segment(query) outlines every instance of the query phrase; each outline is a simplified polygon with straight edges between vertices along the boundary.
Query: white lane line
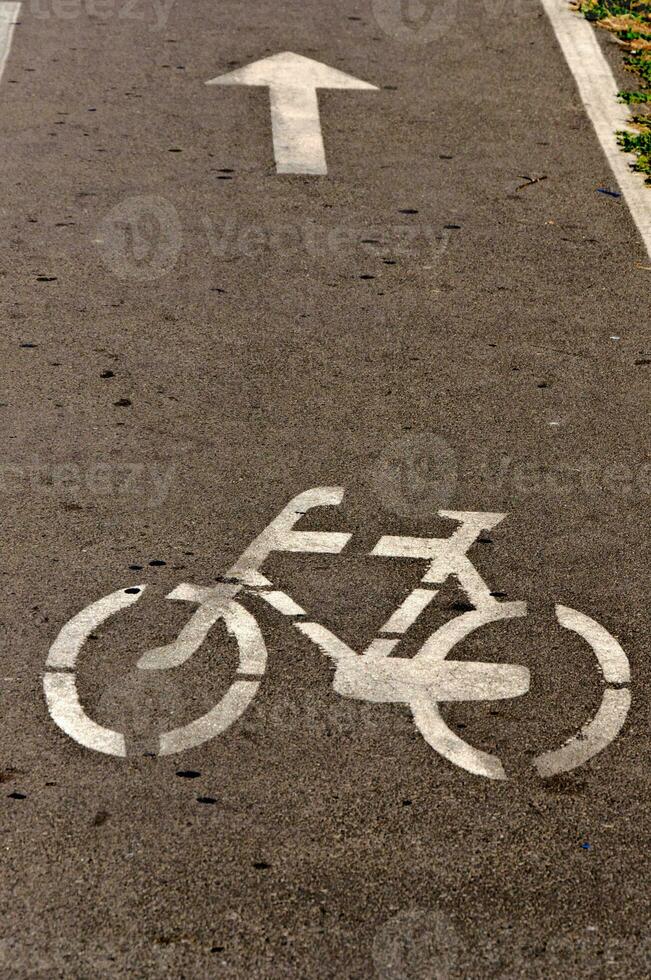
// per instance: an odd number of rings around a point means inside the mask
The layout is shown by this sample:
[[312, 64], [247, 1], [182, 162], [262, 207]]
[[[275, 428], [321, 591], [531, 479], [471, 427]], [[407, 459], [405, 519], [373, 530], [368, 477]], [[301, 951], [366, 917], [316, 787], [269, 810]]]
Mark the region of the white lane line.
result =
[[21, 4], [18, 2], [3, 2], [0, 2], [0, 79], [1, 79], [9, 53], [13, 36], [15, 26], [20, 12]]
[[632, 128], [628, 108], [617, 100], [618, 85], [597, 41], [593, 27], [583, 16], [573, 12], [569, 6], [569, 0], [541, 0], [567, 62], [573, 74], [581, 97], [598, 137], [605, 155], [640, 233], [648, 253], [651, 257], [651, 191], [645, 184], [643, 175], [634, 172], [629, 168], [635, 157], [624, 153], [617, 143], [616, 131]]

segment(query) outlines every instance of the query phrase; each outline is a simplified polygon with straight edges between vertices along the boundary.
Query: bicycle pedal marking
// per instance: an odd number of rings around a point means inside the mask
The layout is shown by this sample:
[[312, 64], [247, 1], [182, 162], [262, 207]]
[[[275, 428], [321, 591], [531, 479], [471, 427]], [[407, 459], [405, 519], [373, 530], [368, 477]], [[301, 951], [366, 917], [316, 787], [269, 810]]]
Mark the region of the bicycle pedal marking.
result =
[[[137, 662], [140, 670], [165, 670], [181, 666], [197, 652], [220, 619], [239, 647], [239, 664], [236, 678], [218, 704], [198, 719], [159, 736], [158, 755], [168, 755], [201, 745], [230, 728], [251, 704], [266, 668], [267, 650], [256, 618], [235, 598], [241, 593], [260, 599], [287, 619], [334, 664], [333, 689], [342, 697], [380, 704], [399, 703], [409, 706], [414, 722], [429, 745], [450, 762], [473, 774], [499, 780], [508, 778], [500, 759], [465, 742], [444, 723], [438, 706], [440, 702], [500, 700], [523, 696], [530, 690], [530, 671], [522, 665], [448, 660], [455, 646], [484, 625], [527, 616], [526, 602], [500, 602], [494, 597], [467, 554], [482, 532], [501, 524], [506, 514], [440, 510], [438, 516], [458, 522], [456, 530], [447, 538], [382, 536], [369, 555], [383, 559], [412, 557], [429, 562], [419, 585], [404, 599], [362, 654], [352, 649], [325, 626], [310, 619], [303, 608], [262, 574], [261, 567], [272, 552], [340, 554], [351, 539], [352, 534], [295, 530], [296, 523], [313, 507], [339, 506], [345, 493], [341, 487], [320, 487], [296, 496], [254, 541], [215, 587], [202, 587], [182, 582], [166, 598], [198, 606], [173, 643], [145, 652]], [[74, 673], [81, 650], [91, 634], [109, 618], [137, 603], [146, 590], [145, 584], [121, 589], [91, 604], [65, 624], [49, 651], [43, 685], [50, 715], [59, 728], [83, 746], [110, 755], [127, 756], [126, 735], [98, 724], [86, 714], [80, 702]], [[557, 749], [540, 754], [532, 764], [543, 779], [579, 767], [609, 745], [621, 731], [630, 707], [630, 665], [621, 645], [603, 626], [584, 614], [560, 604], [555, 607], [557, 624], [581, 637], [593, 651], [606, 685], [599, 709], [578, 734]], [[414, 625], [452, 574], [474, 606], [434, 631], [411, 660], [390, 656], [405, 633]]]

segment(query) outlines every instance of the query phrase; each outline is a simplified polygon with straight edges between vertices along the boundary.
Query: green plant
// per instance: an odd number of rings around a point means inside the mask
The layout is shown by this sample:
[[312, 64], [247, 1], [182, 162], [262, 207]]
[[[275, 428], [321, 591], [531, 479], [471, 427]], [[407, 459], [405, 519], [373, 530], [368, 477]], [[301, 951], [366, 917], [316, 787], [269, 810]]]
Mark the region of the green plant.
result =
[[[651, 0], [575, 0], [574, 5], [586, 18], [614, 35], [627, 54], [624, 60], [625, 68], [637, 76], [639, 87], [618, 92], [618, 97], [624, 103], [645, 107], [651, 104]], [[635, 156], [634, 169], [647, 175], [647, 183], [651, 184], [651, 113], [636, 115], [632, 121], [636, 129], [617, 133], [618, 141], [623, 150]]]

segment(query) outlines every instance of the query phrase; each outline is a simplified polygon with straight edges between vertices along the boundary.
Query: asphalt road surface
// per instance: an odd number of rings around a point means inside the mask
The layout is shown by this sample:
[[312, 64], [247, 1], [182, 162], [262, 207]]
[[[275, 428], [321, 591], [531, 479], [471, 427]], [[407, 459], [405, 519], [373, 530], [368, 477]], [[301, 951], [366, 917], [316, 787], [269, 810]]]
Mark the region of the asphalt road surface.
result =
[[[0, 973], [7, 977], [443, 978], [642, 977], [651, 971], [648, 595], [649, 541], [649, 259], [539, 0], [440, 3], [431, 19], [390, 0], [267, 0], [175, 3], [26, 0], [0, 83], [3, 595], [1, 661], [2, 915]], [[284, 51], [298, 54], [369, 85], [319, 90], [317, 106], [286, 64], [274, 61], [274, 146], [267, 88], [204, 83]], [[173, 642], [174, 665], [137, 666], [144, 653]], [[286, 522], [243, 561], [237, 560], [281, 512]], [[278, 173], [278, 158], [311, 165], [322, 172]], [[215, 590], [197, 606], [189, 586]]]

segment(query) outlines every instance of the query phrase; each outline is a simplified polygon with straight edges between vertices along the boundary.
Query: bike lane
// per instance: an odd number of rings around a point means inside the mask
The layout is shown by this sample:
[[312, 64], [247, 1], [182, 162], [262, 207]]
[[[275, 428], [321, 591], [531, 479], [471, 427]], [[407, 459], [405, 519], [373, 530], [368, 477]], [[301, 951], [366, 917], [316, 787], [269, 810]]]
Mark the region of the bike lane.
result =
[[[7, 930], [7, 967], [55, 974], [288, 975], [539, 975], [532, 959], [541, 949], [543, 973], [593, 975], [601, 947], [626, 975], [640, 972], [647, 956], [647, 897], [639, 892], [639, 834], [647, 816], [644, 630], [647, 556], [648, 259], [612, 178], [542, 8], [445, 5], [436, 24], [405, 34], [392, 5], [255, 4], [141, 9], [141, 20], [124, 8], [23, 6], [0, 88], [4, 183], [5, 461], [3, 474], [6, 629], [3, 655]], [[454, 766], [426, 743], [405, 704], [351, 698], [334, 687], [333, 662], [255, 595], [241, 600], [260, 625], [267, 649], [266, 669], [253, 703], [229, 730], [191, 751], [157, 759], [155, 733], [192, 721], [226, 694], [238, 660], [221, 626], [189, 662], [168, 671], [138, 670], [141, 654], [175, 638], [193, 609], [163, 598], [182, 582], [212, 587], [296, 494], [319, 485], [345, 489], [342, 504], [306, 514], [300, 529], [353, 535], [340, 553], [274, 553], [262, 567], [269, 581], [356, 652], [365, 651], [426, 572], [422, 557], [370, 555], [382, 537], [447, 538], [457, 525], [438, 510], [508, 514], [468, 552], [496, 599], [529, 604], [528, 616], [482, 629], [455, 650], [454, 660], [515, 665], [530, 671], [530, 691], [512, 699], [442, 704], [440, 713], [457, 736], [504, 761], [510, 779], [496, 783]], [[267, 90], [204, 83], [286, 50], [377, 87], [318, 92], [327, 176], [276, 173]], [[149, 593], [91, 637], [76, 669], [81, 701], [100, 724], [127, 729], [128, 759], [107, 757], [68, 739], [49, 718], [41, 686], [48, 650], [65, 622], [104, 595], [146, 583]], [[588, 647], [553, 624], [555, 602], [592, 617], [617, 637], [631, 664], [633, 703], [626, 727], [609, 749], [569, 775], [546, 781], [532, 770], [532, 758], [574, 736], [599, 707], [602, 679]], [[468, 595], [448, 581], [406, 634], [400, 652], [412, 657], [441, 623], [469, 612]]]

